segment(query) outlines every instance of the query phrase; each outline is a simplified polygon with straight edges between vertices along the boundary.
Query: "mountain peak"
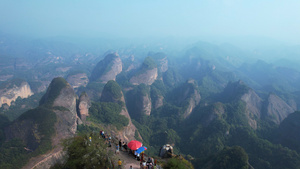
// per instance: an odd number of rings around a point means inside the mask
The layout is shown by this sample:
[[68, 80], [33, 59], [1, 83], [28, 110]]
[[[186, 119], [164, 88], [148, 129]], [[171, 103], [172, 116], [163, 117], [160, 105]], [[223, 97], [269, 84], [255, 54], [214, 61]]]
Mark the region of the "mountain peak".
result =
[[143, 83], [147, 85], [151, 85], [157, 79], [158, 73], [157, 65], [153, 59], [153, 58], [149, 56], [147, 57], [146, 57], [139, 71], [130, 79], [130, 83], [131, 83], [134, 85], [138, 85]]
[[116, 53], [112, 53], [107, 55], [106, 55], [104, 59], [97, 63], [91, 75], [91, 81], [97, 81], [103, 83], [105, 83], [109, 81], [110, 80], [116, 80], [116, 76], [122, 71], [122, 62], [118, 54]]
[[116, 81], [112, 80], [108, 81], [104, 87], [104, 89], [103, 89], [100, 101], [105, 102], [115, 102], [120, 101], [123, 96], [123, 94], [121, 88]]
[[66, 87], [73, 88], [70, 85], [64, 78], [60, 77], [57, 77], [53, 79], [50, 84], [45, 95], [44, 95], [40, 101], [40, 105], [46, 105], [52, 107], [55, 100], [59, 95], [60, 94], [62, 89]]

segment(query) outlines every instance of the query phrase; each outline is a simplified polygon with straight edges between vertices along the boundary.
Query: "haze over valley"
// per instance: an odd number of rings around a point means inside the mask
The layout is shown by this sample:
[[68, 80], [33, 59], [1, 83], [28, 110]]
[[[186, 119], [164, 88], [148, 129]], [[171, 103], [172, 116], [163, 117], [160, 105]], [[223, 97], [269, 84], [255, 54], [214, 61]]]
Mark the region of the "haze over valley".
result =
[[[72, 1], [48, 1], [40, 2], [22, 0], [18, 2], [0, 2], [0, 168], [103, 168], [116, 166], [119, 158], [125, 166], [140, 164], [123, 151], [118, 154], [114, 154], [115, 144], [111, 147], [99, 135], [100, 130], [113, 137], [112, 142], [137, 140], [147, 147], [145, 154], [156, 159], [160, 167], [169, 168], [195, 168], [265, 169], [300, 168], [300, 21], [297, 12], [300, 7], [300, 2], [294, 0], [280, 1], [244, 1], [228, 0], [176, 2], [170, 1], [111, 1], [104, 2], [92, 0], [88, 2]], [[172, 146], [172, 154], [165, 153], [167, 146]]]

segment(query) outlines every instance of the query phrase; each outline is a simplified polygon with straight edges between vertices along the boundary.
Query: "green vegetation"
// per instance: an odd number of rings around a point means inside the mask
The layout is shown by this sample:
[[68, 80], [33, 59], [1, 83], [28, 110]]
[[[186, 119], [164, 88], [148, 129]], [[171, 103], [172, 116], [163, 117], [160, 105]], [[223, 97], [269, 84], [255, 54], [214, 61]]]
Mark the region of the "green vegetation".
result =
[[163, 168], [166, 169], [194, 169], [193, 165], [188, 161], [186, 160], [182, 157], [174, 157], [170, 159], [164, 164], [163, 163]]
[[150, 70], [157, 67], [156, 63], [155, 62], [152, 58], [153, 57], [147, 56], [149, 57], [146, 57], [143, 63], [143, 66], [141, 66], [147, 70]]
[[183, 79], [177, 69], [175, 69], [171, 67], [163, 74], [163, 81], [168, 91], [172, 89], [178, 85]]
[[[15, 122], [11, 124], [19, 128], [23, 128], [24, 129], [29, 127], [21, 125], [27, 124], [23, 121], [28, 121], [32, 122], [32, 128], [28, 129], [31, 131], [22, 131], [31, 133], [29, 136], [27, 145], [24, 144], [22, 140], [18, 139], [13, 139], [8, 142], [3, 143], [0, 148], [0, 168], [5, 168], [10, 169], [19, 168], [25, 164], [30, 158], [38, 155], [43, 154], [52, 149], [51, 138], [55, 132], [54, 125], [56, 121], [56, 117], [55, 113], [50, 110], [43, 107], [38, 107], [38, 108], [30, 110], [21, 115]], [[28, 147], [32, 150], [25, 150], [24, 147]], [[38, 133], [34, 132], [35, 129]], [[21, 132], [19, 131], [12, 131], [15, 132]]]
[[33, 81], [28, 81], [28, 82], [33, 93], [38, 93], [39, 92], [38, 88], [39, 90], [39, 86], [40, 88], [42, 84], [41, 82]]
[[[288, 116], [285, 120], [282, 121], [277, 131], [276, 132], [277, 135], [273, 135], [272, 139], [276, 141], [275, 142], [282, 144], [282, 145], [290, 148], [291, 149], [296, 150], [300, 155], [300, 137], [299, 133], [300, 125], [299, 120], [300, 122], [300, 111], [296, 111]], [[277, 136], [278, 137], [275, 137], [273, 136]], [[277, 140], [275, 139], [278, 138]]]
[[143, 108], [141, 106], [143, 105], [142, 100], [143, 102], [143, 97], [147, 96], [150, 97], [150, 90], [149, 86], [148, 86], [144, 84], [141, 84], [137, 86], [132, 90], [128, 92], [127, 91], [126, 98], [126, 105], [129, 112], [132, 118], [136, 120], [136, 121], [140, 121], [143, 117], [142, 118], [143, 114], [141, 113], [143, 110]]
[[0, 114], [0, 147], [1, 145], [5, 139], [5, 137], [4, 128], [10, 124], [10, 122], [8, 118], [4, 115]]
[[117, 103], [105, 102], [100, 103], [92, 102], [92, 104], [89, 110], [90, 114], [90, 117], [87, 118], [88, 120], [97, 122], [98, 123], [112, 124], [113, 125], [119, 130], [128, 125], [129, 121], [125, 116], [121, 115], [120, 116], [121, 109], [122, 111], [122, 106]]
[[123, 88], [134, 87], [134, 85], [132, 85], [129, 81], [128, 75], [129, 76], [127, 72], [123, 71], [121, 73], [116, 76], [116, 82]]
[[157, 66], [154, 60], [149, 56], [147, 57], [146, 57], [140, 69], [136, 74], [136, 76], [144, 73], [149, 70], [151, 70], [155, 68], [157, 68]]
[[15, 86], [20, 87], [23, 82], [27, 82], [25, 80], [18, 78], [14, 78], [16, 79], [12, 79], [8, 81], [4, 82], [0, 84], [0, 89], [10, 89], [14, 87]]
[[234, 146], [232, 147], [225, 147], [217, 156], [213, 163], [214, 163], [212, 167], [210, 168], [215, 169], [221, 169], [219, 168], [226, 169], [247, 169], [249, 168], [248, 161], [248, 156], [244, 149], [238, 146]]
[[87, 74], [87, 72], [83, 70], [77, 70], [79, 69], [70, 71], [68, 75], [66, 76], [68, 77], [79, 74]]
[[162, 52], [156, 52], [158, 53], [150, 52], [149, 51], [148, 56], [149, 56], [156, 60], [158, 60], [162, 59], [166, 57], [166, 54]]
[[[101, 93], [105, 85], [105, 84], [97, 82], [92, 82], [88, 83], [88, 85], [86, 86], [86, 90], [91, 90], [97, 93]], [[78, 91], [81, 91], [79, 88]], [[81, 88], [83, 88], [82, 85]]]
[[[95, 135], [91, 133], [90, 134], [78, 135], [73, 138], [66, 140], [64, 143], [65, 150], [67, 151], [67, 158], [64, 163], [59, 163], [52, 167], [50, 168], [55, 169], [68, 169], [73, 168], [71, 169], [93, 168], [113, 168], [112, 161], [116, 161], [113, 157], [113, 152], [111, 151], [107, 151], [107, 146], [104, 141], [104, 139], [100, 139], [98, 138], [98, 134]], [[91, 137], [91, 141], [90, 143], [89, 137]]]
[[52, 148], [51, 142], [51, 138], [52, 136], [55, 132], [54, 125], [57, 120], [56, 118], [56, 114], [51, 110], [43, 107], [38, 107], [38, 108], [30, 110], [21, 115], [18, 119], [18, 121], [31, 120], [33, 121], [36, 126], [38, 126], [38, 130], [40, 134], [39, 136], [41, 136], [39, 138], [35, 137], [35, 140], [38, 140], [38, 144], [39, 142], [37, 149], [33, 152], [33, 156], [45, 153]]
[[241, 97], [243, 95], [249, 91], [250, 89], [249, 87], [245, 85], [242, 81], [237, 81], [239, 82], [229, 82], [225, 89], [224, 90], [221, 97], [224, 102], [237, 102]]
[[300, 165], [300, 156], [296, 152], [284, 147], [280, 145], [276, 145], [266, 140], [258, 138], [252, 130], [248, 128], [239, 127], [231, 129], [230, 134], [231, 132], [228, 142], [230, 146], [237, 145], [241, 146], [247, 153], [249, 157], [249, 163], [255, 168], [275, 169], [288, 168], [298, 168]]
[[27, 98], [21, 99], [19, 96], [14, 103], [14, 104], [11, 105], [8, 110], [6, 110], [2, 107], [0, 108], [0, 112], [2, 112], [8, 117], [10, 121], [12, 121], [19, 117], [20, 115], [29, 110], [35, 108], [39, 105], [39, 101], [43, 95], [45, 93], [37, 93]]
[[103, 91], [106, 92], [110, 92], [108, 93], [112, 94], [113, 99], [117, 100], [121, 99], [122, 95], [122, 91], [120, 87], [117, 82], [113, 81], [115, 80], [111, 80], [109, 81], [108, 81], [104, 87]]
[[19, 139], [14, 139], [7, 142], [5, 142], [0, 148], [0, 168], [7, 169], [14, 169], [21, 168], [21, 166], [25, 165], [31, 156], [30, 157], [30, 152], [27, 151], [23, 148], [27, 146]]

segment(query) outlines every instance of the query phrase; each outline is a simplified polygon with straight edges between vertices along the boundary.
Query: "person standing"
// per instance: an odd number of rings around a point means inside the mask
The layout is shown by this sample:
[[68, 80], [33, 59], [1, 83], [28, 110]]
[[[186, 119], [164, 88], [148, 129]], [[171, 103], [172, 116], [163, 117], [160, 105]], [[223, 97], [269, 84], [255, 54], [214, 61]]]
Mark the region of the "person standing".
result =
[[121, 151], [122, 149], [122, 140], [120, 138], [119, 143], [119, 147]]
[[122, 167], [122, 162], [119, 158], [118, 164], [118, 168], [121, 169]]
[[116, 145], [116, 154], [119, 154], [119, 147], [120, 149], [119, 145]]

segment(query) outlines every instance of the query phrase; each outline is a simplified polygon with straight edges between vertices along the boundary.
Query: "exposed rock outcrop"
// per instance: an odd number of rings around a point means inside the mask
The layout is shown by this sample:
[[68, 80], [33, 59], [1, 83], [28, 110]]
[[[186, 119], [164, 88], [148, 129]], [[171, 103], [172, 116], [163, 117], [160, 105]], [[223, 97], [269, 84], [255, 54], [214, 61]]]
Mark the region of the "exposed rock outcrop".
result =
[[150, 56], [155, 60], [157, 64], [158, 70], [162, 73], [166, 72], [168, 69], [168, 60], [166, 54], [161, 52], [157, 52], [159, 53], [149, 53], [148, 56]]
[[257, 120], [261, 118], [261, 113], [262, 105], [263, 103], [261, 98], [251, 89], [249, 89], [249, 91], [243, 95], [242, 94], [241, 100], [245, 102], [246, 104], [246, 115], [248, 119], [248, 124], [254, 129], [258, 128], [257, 127]]
[[246, 103], [245, 104], [246, 106], [245, 110], [245, 114], [247, 118], [248, 122], [248, 123], [253, 129], [257, 129], [257, 120], [261, 119], [261, 114], [263, 103], [262, 99], [255, 93], [256, 92], [244, 84], [244, 82], [240, 80], [240, 81], [229, 83], [228, 84], [224, 90], [223, 95], [222, 97], [225, 102], [237, 102], [241, 100]]
[[89, 116], [89, 111], [88, 113], [90, 106], [91, 108], [91, 103], [89, 98], [87, 94], [88, 93], [82, 93], [79, 98], [78, 109], [80, 116], [81, 120], [84, 122], [86, 121], [86, 117]]
[[150, 116], [151, 112], [151, 109], [152, 105], [151, 100], [148, 94], [144, 95], [146, 96], [141, 96], [141, 103], [139, 107], [140, 107], [141, 111], [142, 112], [146, 115]]
[[139, 86], [128, 92], [127, 97], [128, 98], [126, 103], [129, 110], [130, 115], [134, 117], [137, 120], [144, 115], [150, 116], [149, 115], [151, 114], [152, 104], [150, 94], [150, 87], [144, 84], [140, 84]]
[[24, 81], [20, 80], [17, 81], [16, 84], [14, 80], [1, 85], [0, 92], [0, 108], [3, 104], [7, 104], [9, 107], [13, 101], [14, 101], [19, 97], [23, 98], [27, 98], [32, 95], [34, 94], [31, 89], [28, 83]]
[[189, 80], [179, 88], [178, 94], [179, 94], [177, 101], [177, 103], [182, 105], [185, 109], [183, 116], [185, 118], [189, 117], [193, 110], [199, 103], [201, 99], [200, 93], [198, 91], [198, 86], [195, 81], [196, 80], [190, 79], [192, 80]]
[[225, 101], [229, 101], [230, 102], [234, 101], [235, 102], [239, 100], [242, 100], [246, 105], [245, 113], [248, 120], [248, 124], [254, 129], [257, 129], [258, 125], [256, 120], [263, 119], [273, 121], [274, 123], [279, 124], [283, 120], [291, 113], [295, 111], [295, 110], [284, 101], [280, 98], [274, 94], [270, 94], [267, 99], [268, 100], [264, 101], [256, 94], [254, 90], [246, 86], [243, 81], [237, 81], [239, 82], [229, 83], [228, 85], [225, 89], [223, 93], [223, 97]]
[[156, 109], [162, 106], [163, 106], [163, 101], [164, 97], [160, 95], [159, 94], [154, 102], [154, 108]]
[[110, 80], [116, 80], [116, 76], [120, 73], [122, 72], [122, 62], [118, 54], [116, 53], [112, 53], [114, 54], [109, 54], [102, 60], [96, 65], [91, 75], [91, 81], [97, 81], [102, 83], [106, 83]]
[[267, 119], [268, 119], [276, 123], [276, 124], [280, 124], [280, 122], [284, 120], [287, 116], [295, 111], [292, 107], [289, 106], [289, 105], [276, 95], [274, 94], [270, 94], [265, 104], [264, 118]]
[[161, 147], [160, 151], [159, 156], [163, 158], [171, 158], [173, 154], [173, 147], [169, 144], [164, 145], [163, 147]]
[[122, 115], [129, 119], [129, 121], [128, 125], [118, 132], [118, 138], [122, 139], [123, 141], [127, 141], [127, 142], [134, 139], [136, 130], [137, 130], [133, 123], [132, 124], [131, 118], [126, 107], [125, 102], [124, 96], [122, 91], [119, 85], [115, 81], [111, 80], [105, 85], [100, 101], [105, 102], [110, 102], [117, 103], [122, 105], [122, 109], [120, 113]]
[[147, 85], [151, 85], [157, 79], [158, 75], [158, 71], [157, 66], [155, 62], [151, 57], [147, 57], [144, 61], [141, 68], [140, 69], [130, 80], [129, 82], [134, 85], [138, 85], [143, 83]]
[[146, 70], [145, 72], [132, 77], [130, 80], [130, 84], [131, 83], [134, 85], [138, 85], [143, 83], [149, 85], [151, 85], [156, 80], [158, 75], [157, 70], [157, 68], [154, 68], [150, 70]]

